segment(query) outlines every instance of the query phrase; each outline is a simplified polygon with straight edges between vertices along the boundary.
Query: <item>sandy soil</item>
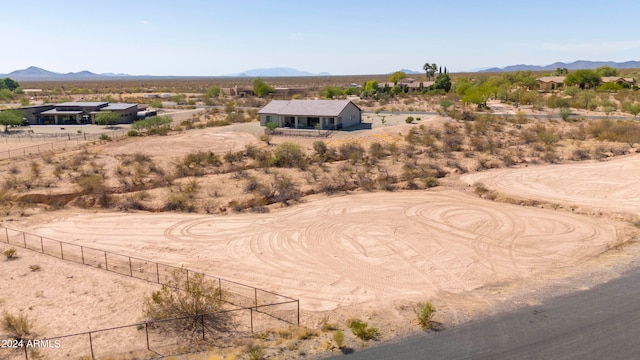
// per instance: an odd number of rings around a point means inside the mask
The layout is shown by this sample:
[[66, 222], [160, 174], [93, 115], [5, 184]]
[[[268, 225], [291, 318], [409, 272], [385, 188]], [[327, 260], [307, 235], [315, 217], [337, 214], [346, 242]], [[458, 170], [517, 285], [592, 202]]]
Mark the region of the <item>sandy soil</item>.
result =
[[563, 212], [493, 203], [459, 191], [445, 190], [425, 192], [377, 193], [337, 197], [316, 201], [264, 215], [246, 214], [223, 216], [200, 216], [177, 214], [125, 214], [119, 213], [79, 214], [58, 212], [31, 219], [26, 229], [38, 234], [121, 253], [150, 258], [160, 262], [204, 271], [252, 285], [271, 289], [301, 299], [302, 308], [308, 310], [330, 310], [340, 307], [371, 302], [384, 303], [400, 299], [422, 299], [435, 297], [440, 292], [460, 293], [496, 282], [527, 278], [536, 273], [574, 264], [604, 251], [619, 242], [613, 224]]
[[638, 180], [640, 165], [640, 155], [633, 155], [628, 157], [616, 159], [604, 162], [588, 162], [559, 165], [550, 165], [521, 168], [500, 169], [479, 173], [465, 175], [460, 178], [470, 185], [480, 183], [501, 193], [520, 198], [528, 198], [575, 207], [582, 207], [598, 213], [602, 211], [628, 213], [637, 215], [640, 207], [640, 184]]

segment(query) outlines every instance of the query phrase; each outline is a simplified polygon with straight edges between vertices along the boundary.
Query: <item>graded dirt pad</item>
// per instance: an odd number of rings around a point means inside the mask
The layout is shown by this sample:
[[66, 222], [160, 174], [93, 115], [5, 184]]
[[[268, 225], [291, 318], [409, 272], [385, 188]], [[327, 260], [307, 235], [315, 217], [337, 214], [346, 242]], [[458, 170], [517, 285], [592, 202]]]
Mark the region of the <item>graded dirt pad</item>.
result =
[[243, 214], [224, 216], [208, 216], [179, 214], [109, 213], [83, 214], [58, 212], [31, 218], [27, 230], [41, 235], [201, 271], [298, 298], [304, 311], [330, 310], [343, 306], [371, 303], [390, 304], [396, 300], [422, 300], [446, 293], [462, 293], [493, 283], [530, 278], [534, 274], [573, 265], [603, 252], [619, 242], [613, 222], [601, 219], [596, 220], [566, 212], [494, 203], [460, 191], [441, 190], [435, 191], [360, 194], [318, 200], [266, 214]]
[[516, 168], [502, 169], [461, 176], [463, 181], [471, 185], [481, 183], [486, 187], [511, 196], [524, 199], [532, 199], [572, 206], [582, 207], [597, 212], [604, 211], [637, 214], [640, 207], [640, 183], [638, 179], [640, 175], [640, 154], [603, 162], [587, 162], [570, 164], [535, 166], [524, 168]]

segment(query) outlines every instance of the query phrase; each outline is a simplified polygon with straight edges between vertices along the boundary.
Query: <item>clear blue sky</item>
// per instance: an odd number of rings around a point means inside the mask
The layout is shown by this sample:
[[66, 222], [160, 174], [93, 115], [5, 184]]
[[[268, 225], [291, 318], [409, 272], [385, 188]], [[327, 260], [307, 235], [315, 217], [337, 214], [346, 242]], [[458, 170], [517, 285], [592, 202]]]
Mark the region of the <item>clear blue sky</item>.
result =
[[380, 74], [402, 69], [420, 70], [425, 62], [436, 63], [456, 72], [488, 67], [518, 64], [546, 65], [557, 61], [594, 60], [628, 61], [640, 59], [640, 26], [636, 20], [640, 10], [640, 0], [581, 1], [559, 0], [500, 1], [496, 0], [403, 1], [353, 0], [268, 0], [171, 0], [48, 1], [42, 0], [17, 1], [4, 0], [0, 6], [2, 39], [0, 73], [6, 73], [33, 65], [57, 72], [73, 72], [87, 70], [98, 73], [111, 72], [139, 75], [213, 76], [234, 73], [256, 68], [289, 67], [314, 73], [327, 72], [334, 74]]

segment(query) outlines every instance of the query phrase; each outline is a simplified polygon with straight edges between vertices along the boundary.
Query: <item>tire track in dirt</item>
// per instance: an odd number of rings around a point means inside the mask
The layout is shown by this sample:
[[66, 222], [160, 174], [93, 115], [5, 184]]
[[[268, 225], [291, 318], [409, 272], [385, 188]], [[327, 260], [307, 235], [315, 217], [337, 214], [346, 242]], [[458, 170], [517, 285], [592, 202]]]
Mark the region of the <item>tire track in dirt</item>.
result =
[[373, 193], [330, 198], [303, 204], [266, 214], [242, 214], [222, 216], [198, 216], [182, 214], [103, 214], [99, 217], [71, 216], [34, 228], [38, 231], [54, 233], [63, 231], [82, 243], [95, 243], [123, 253], [202, 270], [227, 278], [277, 291], [304, 299], [312, 309], [329, 309], [339, 306], [383, 299], [423, 299], [442, 292], [455, 293], [467, 292], [492, 283], [531, 276], [536, 273], [572, 264], [599, 253], [617, 242], [615, 228], [607, 222], [565, 212], [495, 203], [459, 191], [438, 190], [419, 192]]

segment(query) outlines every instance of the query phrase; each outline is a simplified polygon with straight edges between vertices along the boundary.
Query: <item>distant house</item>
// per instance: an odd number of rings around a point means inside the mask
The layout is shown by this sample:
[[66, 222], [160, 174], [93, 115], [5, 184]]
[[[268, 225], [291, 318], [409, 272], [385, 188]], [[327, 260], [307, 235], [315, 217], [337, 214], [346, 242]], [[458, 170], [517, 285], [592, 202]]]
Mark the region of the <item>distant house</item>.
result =
[[536, 79], [536, 81], [540, 90], [547, 91], [556, 90], [561, 89], [565, 87], [565, 83], [564, 82], [566, 78], [565, 76], [547, 76], [545, 77], [541, 77]]
[[386, 87], [391, 88], [397, 86], [406, 92], [412, 92], [421, 91], [422, 89], [427, 90], [434, 84], [434, 81], [418, 81], [413, 78], [403, 78], [396, 82], [398, 83], [386, 82], [378, 85], [381, 89]]
[[316, 129], [329, 130], [345, 128], [361, 123], [362, 119], [362, 110], [352, 102], [348, 100], [272, 100], [259, 111], [260, 124], [265, 127], [268, 122], [273, 122], [277, 123], [279, 127], [286, 127], [300, 129]]
[[602, 83], [615, 83], [624, 87], [631, 87], [635, 84], [635, 80], [632, 78], [625, 78], [613, 76], [609, 77], [601, 77]]
[[19, 108], [25, 115], [26, 120], [32, 125], [45, 125], [50, 124], [54, 125], [73, 124], [86, 124], [95, 122], [95, 115], [101, 111], [111, 111], [120, 115], [120, 123], [131, 123], [137, 120], [138, 104], [122, 103], [94, 102], [66, 102], [64, 103], [35, 106], [31, 106]]

